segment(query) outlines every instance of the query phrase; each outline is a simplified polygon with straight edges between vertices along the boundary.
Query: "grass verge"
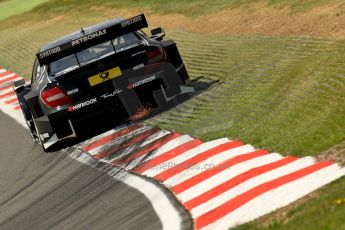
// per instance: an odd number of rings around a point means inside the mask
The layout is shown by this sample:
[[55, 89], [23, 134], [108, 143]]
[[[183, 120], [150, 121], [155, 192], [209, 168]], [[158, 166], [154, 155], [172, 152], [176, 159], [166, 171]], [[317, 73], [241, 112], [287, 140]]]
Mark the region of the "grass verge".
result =
[[[37, 7], [36, 12], [45, 14], [50, 13], [64, 13], [74, 9], [85, 10], [89, 9], [90, 6], [101, 5], [111, 7], [129, 9], [145, 9], [157, 14], [177, 13], [189, 16], [199, 16], [217, 12], [227, 8], [236, 8], [243, 7], [244, 10], [250, 10], [252, 5], [259, 1], [253, 0], [214, 0], [211, 5], [210, 2], [206, 0], [195, 0], [191, 1], [187, 0], [147, 0], [143, 1], [131, 0], [119, 0], [115, 1], [105, 0], [99, 0], [96, 5], [94, 0], [50, 0], [48, 3], [47, 0], [7, 0], [0, 4], [10, 5], [14, 12], [19, 12], [36, 6], [43, 2], [47, 2]], [[338, 0], [306, 0], [302, 1], [296, 0], [268, 0], [260, 2], [266, 2], [268, 6], [275, 8], [282, 8], [286, 7], [290, 8], [295, 12], [300, 12], [324, 5], [342, 2]]]
[[2, 20], [11, 16], [12, 16], [26, 12], [30, 11], [31, 10], [37, 6], [48, 1], [49, 0], [0, 0], [0, 12], [1, 12], [0, 16], [0, 20]]

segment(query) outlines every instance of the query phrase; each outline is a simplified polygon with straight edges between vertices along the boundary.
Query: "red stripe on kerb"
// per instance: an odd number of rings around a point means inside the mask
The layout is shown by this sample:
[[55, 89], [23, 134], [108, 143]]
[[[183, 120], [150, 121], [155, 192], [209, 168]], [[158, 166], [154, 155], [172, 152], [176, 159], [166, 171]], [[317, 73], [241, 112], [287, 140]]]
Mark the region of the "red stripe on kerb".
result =
[[153, 134], [160, 130], [159, 128], [154, 128], [145, 131], [137, 136], [136, 136], [128, 141], [129, 142], [125, 142], [119, 145], [114, 146], [100, 153], [95, 155], [95, 158], [101, 159], [106, 157], [123, 149], [142, 141]]
[[130, 156], [126, 157], [126, 156], [118, 160], [115, 160], [111, 163], [114, 164], [122, 164], [130, 162], [160, 147], [170, 141], [182, 135], [183, 134], [178, 133], [174, 132], [176, 133], [169, 134], [166, 136], [162, 137], [155, 141], [153, 143], [146, 147], [144, 149], [134, 153], [135, 154], [130, 154]]
[[235, 177], [226, 182], [223, 183], [192, 199], [185, 203], [184, 204], [185, 207], [190, 210], [199, 205], [223, 193], [244, 182], [252, 178], [267, 172], [285, 165], [290, 163], [298, 159], [299, 158], [293, 157], [287, 157], [272, 163], [255, 168], [254, 168]]
[[18, 75], [16, 75], [11, 77], [10, 77], [0, 81], [0, 85], [4, 83], [8, 82], [17, 78], [18, 78]]
[[8, 85], [2, 86], [0, 87], [0, 91], [3, 91], [13, 87], [13, 82], [9, 83]]
[[21, 106], [19, 105], [18, 105], [14, 107], [14, 110], [21, 110]]
[[16, 93], [14, 91], [10, 91], [10, 92], [3, 94], [0, 95], [0, 99], [2, 99], [6, 97], [14, 95]]
[[0, 77], [7, 76], [5, 75], [14, 74], [12, 72], [8, 71], [7, 71], [3, 73], [0, 73]]
[[138, 173], [142, 173], [149, 169], [154, 167], [160, 164], [177, 156], [183, 153], [200, 145], [203, 143], [200, 139], [194, 139], [179, 146], [171, 150], [167, 151], [167, 152], [148, 161], [144, 164], [139, 166], [133, 170], [134, 172]]
[[102, 138], [83, 147], [82, 150], [86, 152], [87, 152], [112, 141], [118, 138], [127, 134], [132, 131], [137, 129], [141, 127], [142, 126], [138, 124], [134, 124], [134, 125], [128, 127], [121, 130], [117, 132]]
[[175, 166], [155, 176], [155, 179], [163, 181], [197, 164], [208, 158], [218, 154], [220, 153], [243, 145], [243, 143], [239, 141], [233, 141], [228, 143], [222, 144], [206, 151], [202, 152], [199, 154]]
[[[223, 162], [212, 168], [202, 172], [200, 174], [196, 175], [185, 181], [171, 188], [171, 189], [175, 194], [179, 194], [183, 192], [193, 186], [217, 174], [228, 168], [240, 163], [246, 161], [253, 159], [260, 156], [266, 155], [268, 152], [264, 150], [258, 150], [256, 151], [234, 157]], [[231, 157], [231, 155], [228, 156]]]
[[13, 98], [4, 102], [7, 104], [12, 104], [18, 102], [18, 98], [16, 97], [14, 98]]
[[271, 190], [279, 187], [290, 182], [297, 180], [301, 178], [333, 164], [334, 163], [328, 162], [320, 162], [315, 164], [292, 173], [286, 175], [276, 179], [270, 181], [260, 185], [226, 202], [220, 206], [196, 218], [196, 225], [197, 229], [202, 228], [214, 222], [235, 210], [253, 199]]

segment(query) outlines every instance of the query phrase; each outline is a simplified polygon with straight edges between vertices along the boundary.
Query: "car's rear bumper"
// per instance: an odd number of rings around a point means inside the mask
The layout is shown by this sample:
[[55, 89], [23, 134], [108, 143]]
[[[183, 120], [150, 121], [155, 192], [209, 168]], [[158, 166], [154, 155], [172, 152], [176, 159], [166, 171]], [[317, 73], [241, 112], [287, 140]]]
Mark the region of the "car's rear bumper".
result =
[[174, 101], [175, 97], [182, 94], [188, 94], [194, 92], [193, 88], [185, 85], [177, 73], [175, 68], [168, 64], [159, 64], [161, 65], [151, 66], [149, 69], [145, 68], [127, 73], [123, 76], [112, 80], [114, 88], [112, 92], [88, 99], [36, 120], [36, 125], [38, 128], [46, 148], [58, 141], [64, 139], [79, 137], [92, 130], [98, 129], [104, 131], [126, 122], [149, 106], [153, 110], [157, 110]]

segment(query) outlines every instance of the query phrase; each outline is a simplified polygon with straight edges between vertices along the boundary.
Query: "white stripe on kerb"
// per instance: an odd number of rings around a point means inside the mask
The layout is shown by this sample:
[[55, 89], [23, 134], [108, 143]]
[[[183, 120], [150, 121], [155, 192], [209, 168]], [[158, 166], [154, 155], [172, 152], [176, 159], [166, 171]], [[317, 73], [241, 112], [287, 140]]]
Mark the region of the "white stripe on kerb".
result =
[[171, 187], [183, 182], [184, 181], [213, 167], [221, 163], [234, 157], [255, 151], [254, 147], [250, 145], [245, 145], [243, 146], [238, 147], [228, 150], [224, 151], [205, 160], [199, 163], [198, 162], [198, 167], [192, 167], [181, 172], [164, 181], [164, 184]]
[[161, 138], [171, 133], [170, 131], [166, 130], [161, 130], [156, 133], [148, 137], [140, 146], [141, 147], [148, 145], [157, 140], [160, 138]]
[[5, 69], [0, 69], [0, 74], [6, 72], [8, 71]]
[[11, 88], [8, 88], [4, 90], [0, 90], [0, 95], [5, 94], [11, 92], [13, 92], [14, 94], [14, 92], [13, 88], [9, 87]]
[[[205, 143], [202, 143], [202, 144], [179, 155], [169, 160], [162, 163], [162, 164], [177, 165], [201, 153], [202, 152], [206, 151], [222, 144], [229, 142], [230, 141], [226, 138], [216, 140]], [[166, 167], [152, 167], [154, 168], [148, 170], [144, 172], [144, 175], [146, 175], [150, 177], [153, 177], [166, 170]]]
[[18, 77], [15, 78], [9, 81], [3, 82], [5, 83], [0, 84], [0, 87], [4, 87], [12, 84], [16, 81], [23, 79], [22, 78], [18, 76]]
[[[17, 95], [15, 94], [13, 95], [12, 95], [8, 97], [1, 99], [1, 100], [5, 102], [6, 101], [11, 100], [17, 98]], [[12, 102], [11, 104], [13, 104]]]
[[[13, 88], [13, 86], [14, 81], [17, 81], [15, 80], [13, 81], [7, 82], [6, 82], [2, 84], [0, 84], [0, 88], [11, 86], [12, 86], [12, 87], [8, 87], [11, 89]], [[6, 88], [5, 90], [0, 90], [0, 92], [5, 92]]]
[[213, 176], [193, 186], [188, 189], [177, 195], [178, 198], [184, 202], [186, 202], [200, 195], [211, 188], [215, 187], [233, 178], [254, 168], [258, 167], [275, 162], [284, 158], [278, 153], [272, 153], [270, 154], [264, 155], [253, 159], [242, 162], [228, 168], [221, 172], [220, 172]]
[[153, 158], [161, 155], [188, 142], [193, 140], [195, 139], [188, 135], [183, 135], [181, 136], [176, 138], [168, 142], [156, 150], [154, 152], [154, 157], [149, 158], [146, 160], [150, 160], [153, 159]]
[[1, 77], [0, 76], [0, 81], [2, 81], [12, 77], [16, 75], [15, 73], [10, 73], [6, 75], [5, 75]]

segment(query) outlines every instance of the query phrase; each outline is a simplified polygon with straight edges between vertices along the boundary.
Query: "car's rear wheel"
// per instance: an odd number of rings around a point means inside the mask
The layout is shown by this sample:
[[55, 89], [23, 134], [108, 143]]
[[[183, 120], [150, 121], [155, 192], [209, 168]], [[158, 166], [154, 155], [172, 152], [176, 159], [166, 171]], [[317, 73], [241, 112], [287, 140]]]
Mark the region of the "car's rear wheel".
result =
[[33, 118], [32, 114], [31, 113], [32, 112], [29, 112], [30, 114], [31, 120], [27, 121], [27, 124], [29, 128], [29, 131], [34, 142], [40, 145], [41, 145], [42, 149], [46, 152], [47, 152], [47, 150], [44, 146], [43, 144], [43, 140], [41, 139], [40, 134], [37, 130], [38, 130]]
[[42, 139], [41, 140], [41, 136], [40, 133], [36, 130], [38, 130], [36, 125], [33, 119], [32, 118], [33, 123], [32, 121], [34, 129], [33, 133], [34, 135], [34, 141], [42, 147], [43, 151], [47, 152], [47, 149], [45, 148], [43, 143], [44, 143]]
[[22, 98], [22, 101], [20, 96], [19, 99], [19, 103], [25, 119], [28, 129], [29, 132], [32, 138], [35, 143], [38, 143], [37, 139], [37, 135], [36, 130], [34, 124], [32, 115], [26, 103]]

